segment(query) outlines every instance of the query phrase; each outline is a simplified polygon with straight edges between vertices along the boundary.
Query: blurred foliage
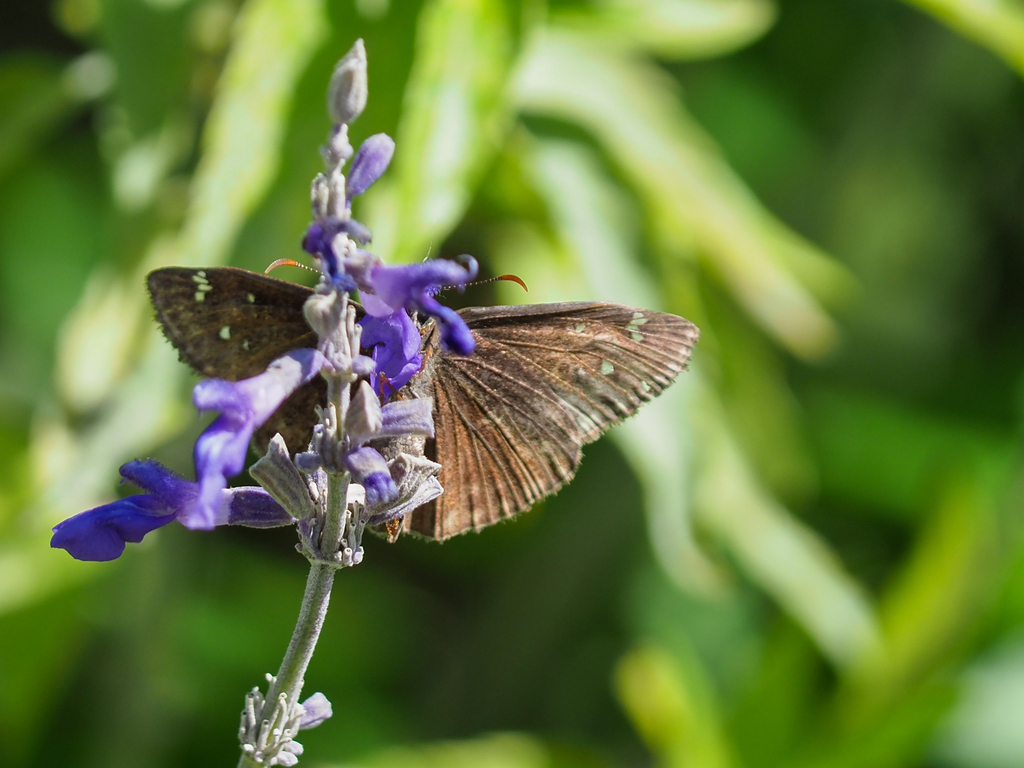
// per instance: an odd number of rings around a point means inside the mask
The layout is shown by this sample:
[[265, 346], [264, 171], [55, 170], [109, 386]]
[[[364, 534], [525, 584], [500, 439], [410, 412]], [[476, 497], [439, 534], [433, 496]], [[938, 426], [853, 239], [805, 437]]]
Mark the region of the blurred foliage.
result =
[[442, 545], [371, 542], [366, 565], [342, 577], [307, 684], [330, 695], [336, 717], [302, 737], [309, 765], [516, 768], [627, 765], [818, 768], [940, 767], [1007, 768], [1024, 764], [1024, 216], [1024, 9], [1012, 0], [847, 0], [62, 0], [7, 5], [0, 30], [0, 731], [6, 766], [231, 765], [242, 694], [279, 663], [305, 578], [289, 532], [165, 530], [112, 564], [81, 564], [47, 547], [50, 525], [114, 495], [118, 464], [145, 454], [187, 473], [198, 424], [187, 401], [192, 380], [151, 324], [141, 277], [159, 264], [233, 264], [260, 271], [275, 258], [296, 256], [327, 125], [323, 93], [333, 62], [361, 35], [370, 56], [371, 98], [354, 138], [384, 130], [398, 139], [395, 165], [355, 212], [374, 229], [376, 251], [398, 261], [471, 251], [489, 273], [516, 272], [532, 287], [473, 287], [454, 302], [479, 303], [598, 298], [672, 311], [694, 319], [704, 332], [691, 369], [672, 390], [589, 451], [576, 483], [513, 523]]

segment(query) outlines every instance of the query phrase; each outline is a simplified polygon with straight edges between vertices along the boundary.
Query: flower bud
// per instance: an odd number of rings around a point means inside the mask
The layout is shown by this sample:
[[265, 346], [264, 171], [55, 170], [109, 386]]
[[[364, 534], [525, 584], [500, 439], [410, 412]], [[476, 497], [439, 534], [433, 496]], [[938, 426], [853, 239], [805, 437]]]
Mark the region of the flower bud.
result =
[[306, 483], [290, 459], [288, 449], [281, 434], [276, 434], [270, 442], [266, 454], [250, 467], [250, 474], [289, 514], [298, 519], [305, 519], [313, 514], [314, 508]]
[[316, 175], [311, 185], [311, 205], [314, 220], [319, 220], [327, 217], [330, 195], [330, 187], [326, 176], [322, 173]]
[[366, 104], [368, 93], [366, 52], [362, 38], [358, 39], [348, 53], [336, 65], [329, 84], [327, 96], [328, 115], [335, 124], [350, 124], [361, 114]]
[[351, 401], [345, 420], [345, 432], [352, 445], [360, 445], [372, 438], [379, 432], [383, 423], [382, 408], [368, 381], [362, 380], [359, 385]]

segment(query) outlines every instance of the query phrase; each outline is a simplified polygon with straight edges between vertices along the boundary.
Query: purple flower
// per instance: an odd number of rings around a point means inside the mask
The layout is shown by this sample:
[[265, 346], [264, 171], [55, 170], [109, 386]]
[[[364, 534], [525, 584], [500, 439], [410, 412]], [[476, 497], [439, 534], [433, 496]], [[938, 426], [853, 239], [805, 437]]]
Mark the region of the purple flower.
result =
[[383, 317], [376, 317], [368, 313], [359, 323], [363, 328], [360, 342], [363, 349], [372, 349], [372, 356], [377, 370], [370, 375], [370, 382], [377, 395], [385, 400], [407, 383], [421, 369], [423, 357], [419, 352], [421, 341], [420, 332], [404, 308]]
[[[65, 549], [76, 559], [86, 561], [107, 561], [115, 559], [123, 553], [126, 542], [140, 543], [146, 534], [175, 520], [188, 527], [199, 491], [199, 485], [185, 479], [154, 461], [135, 460], [122, 465], [120, 472], [124, 479], [148, 492], [118, 500], [79, 514], [60, 523], [53, 528], [52, 547]], [[261, 487], [223, 489], [217, 525], [229, 524], [253, 527], [274, 527], [293, 523], [294, 519]]]
[[434, 297], [443, 286], [463, 286], [477, 275], [477, 263], [472, 257], [466, 257], [468, 261], [467, 267], [446, 259], [438, 259], [417, 264], [390, 267], [380, 264], [373, 266], [369, 272], [368, 283], [376, 300], [368, 301], [362, 293], [363, 305], [368, 314], [383, 317], [398, 309], [417, 310], [434, 317], [440, 327], [442, 344], [445, 349], [461, 355], [470, 355], [475, 348], [475, 341], [471, 332], [457, 312], [440, 304]]
[[352, 473], [353, 480], [364, 487], [366, 504], [371, 506], [387, 502], [398, 495], [398, 489], [390, 474], [388, 464], [378, 451], [369, 447], [362, 447], [347, 453], [344, 460], [347, 469]]
[[81, 513], [63, 521], [53, 528], [51, 547], [64, 549], [76, 559], [84, 561], [113, 561], [122, 554], [127, 542], [140, 543], [146, 534], [173, 521], [177, 516], [176, 511], [170, 511], [158, 497], [147, 493], [118, 500]]
[[317, 692], [301, 703], [305, 712], [301, 720], [300, 725], [301, 730], [308, 730], [316, 727], [331, 717], [333, 713], [330, 701], [325, 697], [323, 693]]
[[314, 377], [327, 361], [318, 351], [311, 349], [294, 350], [272, 362], [264, 373], [238, 382], [212, 379], [201, 382], [194, 387], [193, 402], [200, 411], [215, 410], [221, 414], [196, 441], [194, 456], [200, 491], [188, 523], [190, 528], [207, 529], [216, 526], [223, 502], [221, 491], [225, 488], [227, 477], [240, 473], [244, 467], [248, 446], [255, 430], [265, 422], [291, 393]]
[[349, 292], [354, 291], [358, 286], [346, 269], [345, 265], [334, 247], [335, 238], [342, 233], [349, 234], [354, 241], [364, 244], [370, 241], [370, 231], [366, 226], [353, 219], [343, 220], [331, 217], [311, 223], [302, 241], [302, 249], [319, 259], [321, 269], [338, 289]]
[[346, 192], [347, 196], [346, 207], [351, 208], [351, 200], [355, 197], [363, 194], [386, 170], [392, 158], [395, 147], [394, 141], [387, 134], [380, 133], [369, 137], [362, 144], [354, 157], [348, 177]]

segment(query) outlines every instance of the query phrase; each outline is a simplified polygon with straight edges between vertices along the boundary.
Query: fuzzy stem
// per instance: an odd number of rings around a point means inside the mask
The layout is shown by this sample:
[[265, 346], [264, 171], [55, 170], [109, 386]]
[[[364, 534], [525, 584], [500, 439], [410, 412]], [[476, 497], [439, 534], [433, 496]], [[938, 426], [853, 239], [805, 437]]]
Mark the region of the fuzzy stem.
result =
[[301, 692], [305, 672], [311, 659], [326, 616], [336, 568], [327, 564], [313, 563], [310, 568], [302, 603], [295, 629], [274, 683], [268, 691], [267, 701], [275, 701], [281, 692], [287, 693], [289, 702], [295, 703]]
[[[265, 701], [271, 707], [282, 692], [286, 694], [289, 706], [293, 705], [300, 697], [305, 672], [311, 659], [325, 619], [336, 569], [330, 565], [313, 562], [310, 569], [297, 623], [287, 650], [275, 680], [269, 687]], [[237, 768], [252, 768], [259, 765], [243, 752]]]

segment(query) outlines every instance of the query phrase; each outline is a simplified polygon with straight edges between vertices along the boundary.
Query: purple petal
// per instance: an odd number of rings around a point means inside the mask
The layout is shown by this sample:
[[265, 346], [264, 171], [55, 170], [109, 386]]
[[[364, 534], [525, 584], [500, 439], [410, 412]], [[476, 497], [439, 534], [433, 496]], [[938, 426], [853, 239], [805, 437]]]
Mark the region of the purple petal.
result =
[[146, 534], [173, 521], [176, 516], [156, 495], [141, 494], [112, 502], [79, 514], [60, 523], [53, 528], [51, 547], [64, 549], [76, 559], [84, 561], [109, 561], [117, 558], [124, 552], [126, 542], [140, 543]]
[[381, 299], [372, 293], [367, 292], [360, 289], [360, 301], [366, 313], [371, 316], [379, 318], [385, 318], [397, 311]]
[[443, 348], [461, 355], [471, 354], [475, 348], [475, 340], [469, 328], [456, 311], [441, 305], [434, 297], [440, 288], [448, 286], [462, 286], [477, 275], [477, 264], [470, 256], [469, 264], [465, 267], [453, 261], [441, 259], [416, 264], [393, 267], [378, 265], [371, 270], [370, 281], [373, 292], [379, 300], [396, 309], [400, 308], [417, 309], [435, 318], [440, 328]]
[[367, 505], [376, 505], [387, 501], [396, 497], [398, 493], [397, 487], [390, 475], [386, 461], [374, 448], [363, 447], [348, 454], [345, 458], [346, 468], [352, 473], [354, 481], [364, 486]]
[[369, 378], [375, 394], [385, 399], [402, 387], [421, 369], [423, 357], [419, 352], [421, 341], [420, 331], [404, 309], [400, 309], [383, 318], [367, 315], [359, 322], [363, 329], [360, 342], [363, 349], [372, 349], [372, 357], [375, 364], [375, 371]]
[[373, 506], [386, 503], [397, 497], [398, 493], [397, 487], [387, 471], [372, 473], [364, 477], [362, 482], [365, 492], [365, 498], [367, 506]]
[[181, 513], [186, 511], [194, 504], [198, 491], [196, 483], [188, 480], [154, 460], [134, 460], [126, 463], [119, 470], [123, 479], [135, 485], [160, 499], [168, 509]]
[[380, 133], [369, 137], [362, 144], [353, 159], [347, 182], [347, 197], [350, 205], [351, 199], [364, 193], [386, 170], [392, 158], [395, 147], [394, 141], [387, 134]]
[[377, 265], [371, 272], [370, 279], [374, 294], [395, 309], [407, 306], [411, 301], [418, 304], [423, 295], [431, 295], [441, 288], [448, 286], [461, 286], [475, 277], [477, 271], [475, 261], [467, 268], [453, 261], [445, 259], [436, 259], [429, 261], [408, 265], [394, 266]]
[[424, 296], [420, 303], [421, 310], [434, 317], [440, 327], [442, 347], [447, 350], [463, 356], [471, 355], [475, 348], [475, 339], [467, 324], [456, 311], [442, 305], [430, 296]]
[[[335, 250], [333, 243], [336, 236], [341, 230], [337, 218], [329, 219], [312, 223], [307, 230], [302, 242], [302, 249], [320, 260], [320, 268], [333, 284], [341, 290], [350, 292], [355, 290], [357, 286], [355, 282], [340, 266], [339, 257]], [[365, 243], [369, 240], [369, 230], [364, 226], [356, 222], [366, 237]]]
[[305, 711], [300, 723], [300, 729], [307, 730], [316, 727], [332, 716], [332, 707], [330, 702], [322, 692], [316, 692], [308, 698], [302, 704]]
[[272, 362], [264, 374], [234, 383], [221, 380], [208, 380], [195, 385], [193, 401], [200, 410], [218, 410], [222, 413], [199, 438], [195, 444], [194, 457], [199, 486], [199, 497], [193, 509], [182, 521], [188, 528], [209, 529], [227, 521], [221, 493], [226, 485], [226, 479], [241, 472], [244, 467], [248, 446], [255, 430], [265, 422], [291, 393], [314, 377], [325, 363], [323, 356], [313, 348], [293, 351]]
[[337, 226], [337, 231], [346, 233], [354, 240], [363, 246], [372, 240], [372, 234], [368, 227], [355, 219], [339, 220]]

